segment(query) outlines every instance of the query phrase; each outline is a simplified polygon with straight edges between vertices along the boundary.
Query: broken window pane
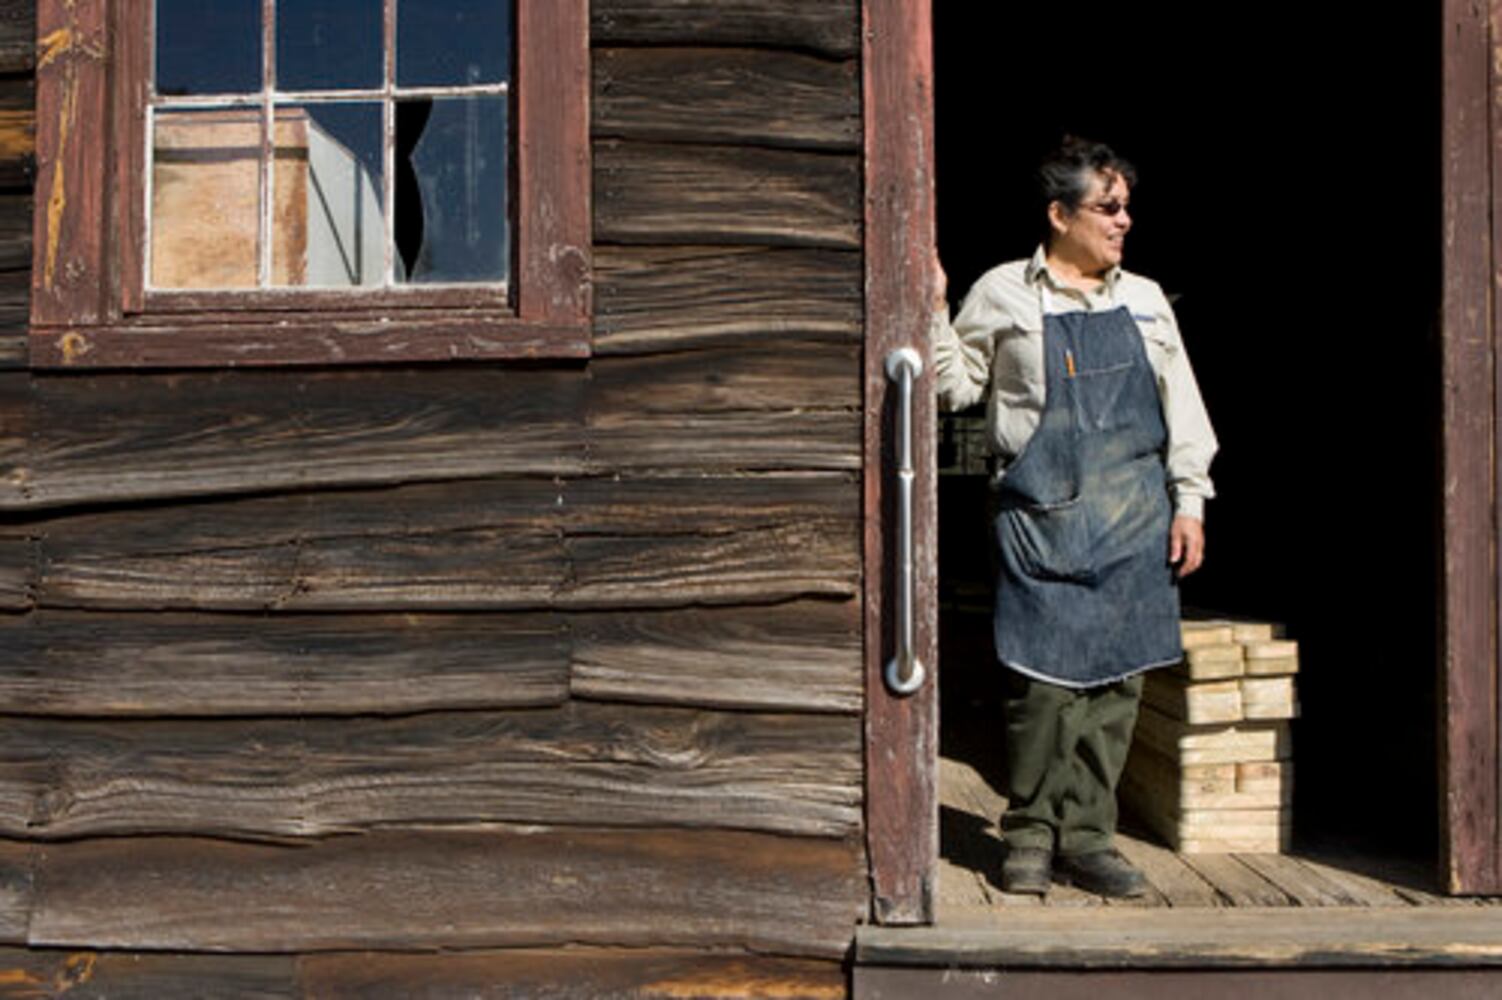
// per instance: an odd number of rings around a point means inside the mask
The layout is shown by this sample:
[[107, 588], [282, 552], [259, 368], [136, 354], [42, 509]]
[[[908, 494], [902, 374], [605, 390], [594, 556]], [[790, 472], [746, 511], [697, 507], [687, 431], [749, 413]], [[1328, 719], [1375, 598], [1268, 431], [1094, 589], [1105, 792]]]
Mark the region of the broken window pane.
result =
[[399, 0], [397, 11], [397, 85], [402, 86], [442, 86], [506, 82], [511, 73], [511, 3], [507, 0]]
[[396, 240], [402, 280], [421, 283], [506, 280], [510, 266], [507, 185], [508, 114], [506, 97], [488, 95], [399, 102], [396, 135]]
[[283, 104], [276, 109], [272, 265], [272, 284], [281, 286], [344, 287], [380, 285], [384, 281], [385, 231], [382, 213], [382, 114], [380, 102], [332, 102], [296, 106]]
[[276, 19], [277, 53], [277, 88], [283, 91], [380, 87], [384, 76], [383, 49], [383, 13], [381, 0], [278, 0]]
[[255, 109], [224, 109], [220, 110], [160, 111], [155, 115], [151, 183], [151, 284], [158, 288], [255, 288], [258, 276], [257, 248], [261, 119]]
[[240, 93], [260, 90], [262, 77], [261, 6], [258, 0], [215, 0], [214, 4], [198, 0], [157, 0], [155, 26], [155, 93], [168, 96]]

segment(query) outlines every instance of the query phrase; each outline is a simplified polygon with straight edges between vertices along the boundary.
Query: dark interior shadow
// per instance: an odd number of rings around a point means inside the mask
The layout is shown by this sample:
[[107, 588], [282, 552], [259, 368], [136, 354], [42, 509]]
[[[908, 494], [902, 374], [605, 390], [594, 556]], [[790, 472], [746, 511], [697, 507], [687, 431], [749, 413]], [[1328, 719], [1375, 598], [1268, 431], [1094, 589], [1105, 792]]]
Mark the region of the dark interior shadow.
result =
[[946, 805], [940, 805], [940, 831], [941, 857], [952, 864], [980, 874], [994, 885], [999, 874], [1002, 846], [989, 821], [972, 813]]

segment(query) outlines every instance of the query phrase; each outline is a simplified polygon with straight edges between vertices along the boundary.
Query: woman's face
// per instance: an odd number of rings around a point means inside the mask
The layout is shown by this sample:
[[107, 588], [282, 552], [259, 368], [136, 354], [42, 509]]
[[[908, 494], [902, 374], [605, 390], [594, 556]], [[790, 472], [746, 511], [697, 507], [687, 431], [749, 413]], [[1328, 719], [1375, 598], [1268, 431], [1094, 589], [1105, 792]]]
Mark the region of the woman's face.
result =
[[1122, 259], [1124, 238], [1133, 223], [1127, 209], [1131, 191], [1120, 173], [1094, 173], [1090, 180], [1089, 190], [1077, 210], [1071, 213], [1056, 201], [1049, 207], [1054, 235], [1053, 251], [1078, 263], [1084, 273], [1098, 274], [1120, 265]]

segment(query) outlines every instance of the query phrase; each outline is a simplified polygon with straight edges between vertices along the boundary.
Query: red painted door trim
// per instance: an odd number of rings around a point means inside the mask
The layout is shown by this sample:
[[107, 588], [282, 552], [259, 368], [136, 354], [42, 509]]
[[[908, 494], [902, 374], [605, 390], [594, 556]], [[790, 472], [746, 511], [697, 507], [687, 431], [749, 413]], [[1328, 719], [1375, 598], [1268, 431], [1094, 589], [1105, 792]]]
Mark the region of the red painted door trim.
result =
[[[935, 406], [927, 326], [933, 294], [929, 263], [934, 247], [932, 57], [930, 0], [862, 0], [865, 169], [865, 567], [867, 842], [872, 882], [872, 917], [885, 925], [933, 922], [938, 849], [937, 764], [937, 664]], [[895, 526], [894, 444], [896, 392], [892, 391], [883, 365], [889, 350], [911, 345], [924, 357], [924, 369], [914, 388], [914, 536], [916, 648], [928, 678], [918, 693], [898, 698], [887, 691], [881, 673], [894, 648]]]

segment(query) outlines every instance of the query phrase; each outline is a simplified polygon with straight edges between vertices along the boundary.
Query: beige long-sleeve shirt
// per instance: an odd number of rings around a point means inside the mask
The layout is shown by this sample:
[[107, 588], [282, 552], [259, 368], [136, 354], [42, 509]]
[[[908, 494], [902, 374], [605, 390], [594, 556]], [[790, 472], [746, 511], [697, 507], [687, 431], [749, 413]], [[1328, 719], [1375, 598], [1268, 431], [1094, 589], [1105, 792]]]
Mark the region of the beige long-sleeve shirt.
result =
[[1030, 260], [1013, 261], [994, 268], [976, 281], [951, 324], [946, 309], [935, 313], [931, 331], [940, 403], [948, 409], [962, 409], [986, 398], [989, 444], [1000, 460], [998, 476], [1038, 428], [1044, 405], [1043, 299], [1048, 297], [1050, 312], [1109, 310], [1126, 305], [1144, 339], [1148, 359], [1156, 377], [1168, 435], [1166, 467], [1177, 514], [1203, 519], [1205, 499], [1215, 495], [1208, 470], [1218, 445], [1170, 305], [1157, 283], [1115, 267], [1098, 289], [1086, 292], [1060, 282], [1050, 273], [1041, 246]]

